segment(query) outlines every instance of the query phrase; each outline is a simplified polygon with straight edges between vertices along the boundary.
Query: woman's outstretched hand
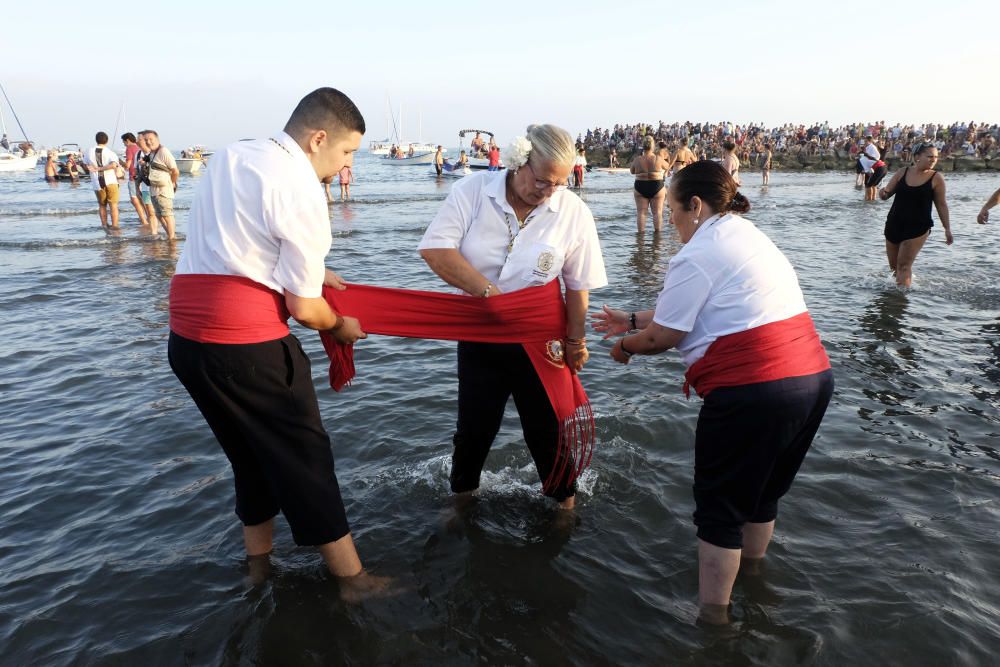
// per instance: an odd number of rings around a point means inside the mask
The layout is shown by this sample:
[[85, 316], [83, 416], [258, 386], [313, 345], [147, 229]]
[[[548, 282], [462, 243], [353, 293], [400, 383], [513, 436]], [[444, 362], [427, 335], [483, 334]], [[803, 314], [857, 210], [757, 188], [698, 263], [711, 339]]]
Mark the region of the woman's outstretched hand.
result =
[[630, 330], [630, 318], [627, 312], [604, 305], [601, 311], [591, 314], [591, 320], [592, 328], [597, 332], [606, 334], [602, 338], [607, 339], [615, 335], [624, 334]]

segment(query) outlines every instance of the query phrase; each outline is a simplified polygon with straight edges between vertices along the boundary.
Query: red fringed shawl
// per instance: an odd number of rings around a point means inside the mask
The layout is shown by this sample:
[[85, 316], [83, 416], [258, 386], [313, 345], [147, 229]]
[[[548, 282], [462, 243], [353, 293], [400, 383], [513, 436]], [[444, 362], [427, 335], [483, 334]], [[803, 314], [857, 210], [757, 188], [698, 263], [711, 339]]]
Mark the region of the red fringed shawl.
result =
[[[560, 425], [556, 465], [542, 488], [547, 492], [565, 478], [569, 485], [590, 464], [595, 440], [594, 421], [588, 398], [576, 374], [564, 363], [562, 353], [566, 327], [566, 314], [558, 280], [547, 284], [487, 298], [351, 284], [342, 292], [325, 286], [323, 296], [336, 312], [357, 318], [366, 333], [405, 337], [495, 343], [522, 343], [543, 385]], [[331, 386], [338, 391], [354, 377], [353, 346], [340, 344], [324, 331], [320, 338], [329, 357]]]

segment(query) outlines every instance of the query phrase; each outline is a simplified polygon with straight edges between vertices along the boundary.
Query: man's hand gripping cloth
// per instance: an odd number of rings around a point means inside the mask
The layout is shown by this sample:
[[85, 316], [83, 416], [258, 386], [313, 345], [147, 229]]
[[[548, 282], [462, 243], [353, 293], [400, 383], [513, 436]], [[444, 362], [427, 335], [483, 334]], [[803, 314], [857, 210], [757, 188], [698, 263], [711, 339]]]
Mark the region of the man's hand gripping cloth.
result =
[[[366, 333], [404, 337], [477, 342], [522, 344], [542, 382], [559, 423], [557, 463], [543, 487], [546, 492], [565, 478], [568, 485], [590, 464], [595, 442], [594, 421], [588, 398], [576, 374], [565, 364], [563, 356], [566, 321], [565, 307], [558, 281], [554, 280], [544, 286], [532, 287], [487, 298], [351, 284], [342, 292], [325, 286], [323, 296], [336, 312], [357, 318]], [[326, 332], [321, 332], [321, 340], [330, 359], [330, 384], [337, 392], [354, 377], [353, 345], [340, 344]]]

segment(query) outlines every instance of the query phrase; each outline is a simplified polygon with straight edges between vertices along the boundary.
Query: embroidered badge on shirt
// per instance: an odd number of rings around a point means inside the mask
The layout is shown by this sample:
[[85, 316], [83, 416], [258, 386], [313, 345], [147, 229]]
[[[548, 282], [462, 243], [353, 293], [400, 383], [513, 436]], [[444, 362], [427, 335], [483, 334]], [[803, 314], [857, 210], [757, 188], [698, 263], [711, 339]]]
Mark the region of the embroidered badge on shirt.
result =
[[544, 251], [538, 256], [537, 266], [538, 270], [544, 273], [548, 273], [552, 268], [554, 264], [554, 257], [552, 252]]

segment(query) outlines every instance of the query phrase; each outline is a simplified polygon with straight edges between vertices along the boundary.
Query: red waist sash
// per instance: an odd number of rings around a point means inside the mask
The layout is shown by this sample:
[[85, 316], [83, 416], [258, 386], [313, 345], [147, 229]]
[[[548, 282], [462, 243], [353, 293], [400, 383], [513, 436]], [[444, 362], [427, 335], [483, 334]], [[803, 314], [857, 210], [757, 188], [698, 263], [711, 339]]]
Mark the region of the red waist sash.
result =
[[[365, 333], [417, 338], [498, 343], [522, 343], [543, 385], [560, 425], [556, 466], [542, 487], [547, 490], [557, 485], [565, 477], [570, 484], [590, 464], [595, 440], [594, 421], [587, 396], [576, 374], [564, 363], [562, 354], [566, 325], [566, 312], [558, 281], [554, 280], [547, 284], [487, 298], [351, 284], [344, 292], [324, 287], [324, 297], [335, 311], [357, 318]], [[327, 332], [321, 332], [322, 341], [330, 360], [330, 385], [338, 391], [354, 377], [353, 346], [338, 343]], [[575, 464], [570, 466], [570, 454]]]
[[174, 276], [171, 282], [169, 302], [169, 325], [171, 330], [187, 339], [203, 343], [246, 344], [265, 342], [282, 338], [290, 334], [287, 322], [289, 315], [283, 295], [246, 277], [229, 275], [184, 274]]
[[699, 396], [704, 397], [715, 388], [744, 385], [815, 374], [831, 368], [830, 363], [808, 311], [796, 316], [718, 338], [711, 344], [703, 357], [690, 366], [685, 375], [684, 393], [689, 396], [689, 386], [693, 386]]

